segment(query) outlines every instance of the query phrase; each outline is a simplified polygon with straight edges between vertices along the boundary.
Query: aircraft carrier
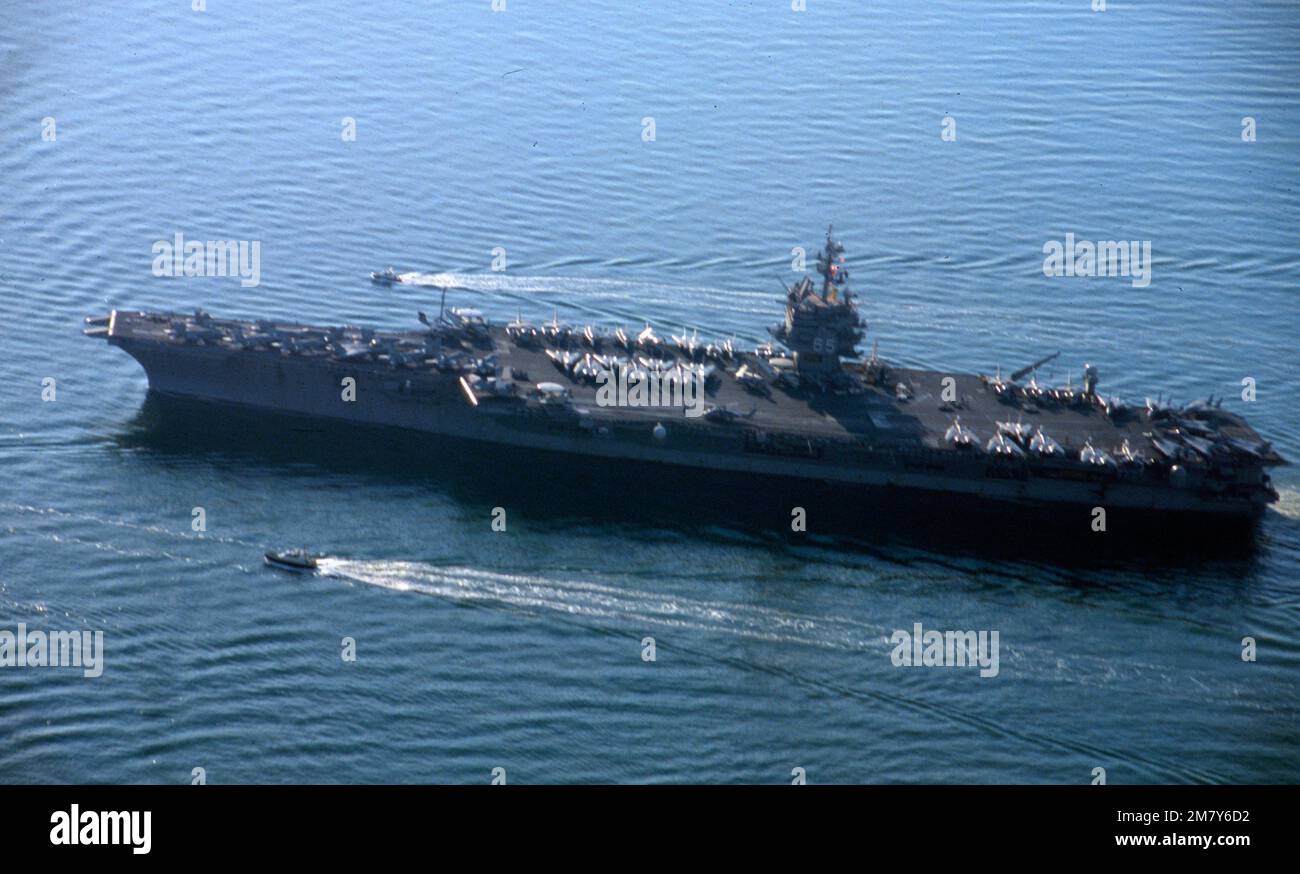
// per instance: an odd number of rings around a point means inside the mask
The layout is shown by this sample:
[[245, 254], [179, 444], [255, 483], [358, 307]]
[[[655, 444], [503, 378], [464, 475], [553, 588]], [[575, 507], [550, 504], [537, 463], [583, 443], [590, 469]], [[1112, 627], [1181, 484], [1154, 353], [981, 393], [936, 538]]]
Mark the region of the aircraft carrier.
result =
[[[771, 328], [773, 343], [743, 350], [733, 341], [706, 342], [691, 334], [660, 336], [651, 325], [629, 331], [551, 322], [492, 325], [476, 310], [442, 305], [436, 318], [419, 313], [420, 329], [405, 331], [216, 318], [202, 310], [186, 313], [116, 311], [88, 319], [84, 333], [120, 347], [142, 364], [153, 392], [258, 409], [403, 429], [563, 456], [566, 462], [620, 464], [652, 474], [661, 465], [741, 478], [749, 484], [767, 477], [813, 490], [830, 486], [860, 497], [860, 512], [871, 514], [874, 496], [885, 494], [941, 505], [958, 498], [977, 514], [1000, 507], [1063, 515], [1082, 530], [1096, 529], [1097, 507], [1166, 528], [1184, 520], [1253, 523], [1277, 496], [1266, 471], [1285, 461], [1238, 415], [1209, 400], [1176, 406], [1148, 399], [1132, 404], [1103, 392], [1098, 368], [1086, 363], [1064, 386], [1040, 383], [1037, 373], [1055, 354], [1011, 373], [959, 374], [899, 367], [859, 350], [866, 329], [849, 286], [843, 246], [829, 233], [815, 265], [822, 281], [806, 276], [785, 291], [784, 319]], [[399, 283], [411, 275], [390, 270], [370, 275], [377, 284]]]

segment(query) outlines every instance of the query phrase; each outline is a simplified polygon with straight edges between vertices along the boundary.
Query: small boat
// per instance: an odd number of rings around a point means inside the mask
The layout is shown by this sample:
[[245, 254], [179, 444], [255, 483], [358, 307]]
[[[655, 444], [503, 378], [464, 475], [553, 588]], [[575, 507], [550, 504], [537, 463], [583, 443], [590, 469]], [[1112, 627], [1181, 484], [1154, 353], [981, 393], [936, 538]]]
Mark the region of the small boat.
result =
[[373, 282], [383, 285], [390, 285], [401, 282], [400, 276], [391, 266], [382, 272], [371, 272], [370, 277]]
[[316, 556], [307, 553], [300, 548], [278, 552], [273, 551], [265, 553], [264, 558], [266, 564], [270, 567], [298, 572], [308, 572], [315, 571], [318, 566]]

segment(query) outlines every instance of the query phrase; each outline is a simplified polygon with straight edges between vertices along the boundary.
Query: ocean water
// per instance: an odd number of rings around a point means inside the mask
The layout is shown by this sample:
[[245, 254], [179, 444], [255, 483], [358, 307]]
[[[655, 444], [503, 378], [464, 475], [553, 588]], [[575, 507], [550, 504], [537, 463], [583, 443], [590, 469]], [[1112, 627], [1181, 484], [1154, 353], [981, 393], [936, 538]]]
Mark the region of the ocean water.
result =
[[[1300, 781], [1300, 476], [1276, 470], [1281, 498], [1246, 555], [1096, 563], [993, 557], [900, 538], [779, 538], [733, 526], [684, 497], [666, 512], [645, 513], [636, 484], [615, 495], [548, 475], [368, 435], [340, 439], [300, 424], [159, 411], [134, 360], [79, 335], [82, 317], [118, 308], [206, 309], [221, 314], [400, 327], [437, 304], [429, 287], [378, 288], [365, 275], [385, 266], [453, 275], [452, 302], [506, 317], [693, 329], [755, 343], [777, 319], [795, 245], [813, 248], [833, 221], [882, 357], [904, 364], [991, 372], [1061, 350], [1060, 380], [1086, 360], [1098, 364], [1104, 389], [1127, 396], [1225, 397], [1289, 458], [1299, 458], [1300, 9], [1292, 2], [1193, 3], [967, 2], [733, 2], [448, 4], [208, 1], [204, 12], [188, 4], [4, 4], [0, 18], [0, 628], [103, 631], [104, 673], [0, 667], [0, 782], [188, 782], [200, 767], [209, 782], [489, 782], [496, 767], [520, 782], [788, 782], [797, 767], [813, 782], [1090, 782], [1100, 766], [1111, 783]], [[1000, 673], [894, 668], [888, 636], [919, 621], [927, 628], [998, 630]], [[260, 280], [154, 277], [151, 246], [174, 236], [260, 242]], [[1152, 241], [1152, 279], [1044, 277], [1043, 246], [1065, 237]], [[294, 578], [261, 567], [264, 549], [299, 544], [333, 555], [320, 577]], [[986, 519], [991, 539], [1032, 538]], [[490, 529], [494, 506], [509, 508], [507, 532]], [[1245, 636], [1257, 640], [1258, 661], [1241, 660]], [[206, 531], [191, 529], [192, 507], [206, 510]]]

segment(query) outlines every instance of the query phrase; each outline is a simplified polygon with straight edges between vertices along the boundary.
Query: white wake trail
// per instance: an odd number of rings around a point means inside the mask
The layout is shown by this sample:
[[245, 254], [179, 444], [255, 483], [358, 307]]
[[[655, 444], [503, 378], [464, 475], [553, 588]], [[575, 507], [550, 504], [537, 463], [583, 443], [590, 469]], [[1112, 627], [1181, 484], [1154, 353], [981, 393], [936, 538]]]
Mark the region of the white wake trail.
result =
[[523, 296], [535, 296], [543, 302], [562, 301], [575, 298], [601, 299], [630, 302], [638, 305], [667, 306], [689, 304], [692, 310], [701, 309], [732, 313], [748, 299], [760, 304], [768, 304], [772, 298], [771, 292], [752, 292], [706, 287], [665, 285], [638, 281], [545, 276], [525, 276], [501, 274], [477, 274], [408, 272], [399, 274], [400, 285], [434, 287]]
[[1293, 520], [1300, 519], [1300, 489], [1293, 487], [1278, 488], [1279, 499], [1272, 509], [1286, 517]]
[[621, 625], [633, 623], [714, 632], [770, 641], [799, 643], [842, 650], [885, 650], [888, 630], [847, 618], [828, 616], [809, 616], [751, 604], [713, 601], [584, 581], [495, 572], [463, 567], [445, 567], [416, 562], [357, 561], [342, 559], [321, 559], [320, 570], [325, 575], [399, 592], [411, 592], [461, 602], [554, 612]]

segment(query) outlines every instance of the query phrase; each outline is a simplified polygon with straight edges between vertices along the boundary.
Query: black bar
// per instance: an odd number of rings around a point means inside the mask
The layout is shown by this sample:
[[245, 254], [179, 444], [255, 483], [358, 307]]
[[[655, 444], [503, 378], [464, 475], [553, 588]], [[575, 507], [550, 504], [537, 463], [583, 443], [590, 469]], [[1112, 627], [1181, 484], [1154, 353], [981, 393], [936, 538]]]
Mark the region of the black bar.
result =
[[[1071, 859], [1077, 855], [1186, 854], [1193, 851], [1223, 861], [1254, 849], [1283, 851], [1291, 845], [1291, 813], [1300, 797], [1297, 787], [1193, 786], [1000, 786], [996, 787], [876, 786], [714, 786], [569, 787], [469, 786], [10, 786], [0, 792], [0, 813], [7, 852], [48, 858], [137, 857], [214, 861], [226, 858], [250, 859], [265, 851], [325, 860], [382, 850], [385, 855], [469, 850], [493, 854], [561, 849], [580, 854], [617, 841], [628, 865], [644, 850], [653, 855], [698, 844], [739, 858], [757, 852], [803, 852], [820, 857], [830, 848], [847, 849], [854, 858], [884, 860], [896, 852], [919, 854], [915, 858], [995, 852], [1000, 856]], [[149, 811], [149, 853], [134, 854], [129, 835], [119, 845], [52, 844], [60, 814], [71, 815], [74, 803], [84, 826], [87, 811]], [[1193, 835], [1198, 845], [1164, 843]], [[1131, 839], [1154, 842], [1154, 846], [1119, 845]]]

